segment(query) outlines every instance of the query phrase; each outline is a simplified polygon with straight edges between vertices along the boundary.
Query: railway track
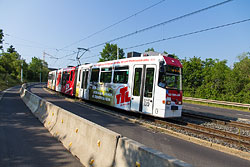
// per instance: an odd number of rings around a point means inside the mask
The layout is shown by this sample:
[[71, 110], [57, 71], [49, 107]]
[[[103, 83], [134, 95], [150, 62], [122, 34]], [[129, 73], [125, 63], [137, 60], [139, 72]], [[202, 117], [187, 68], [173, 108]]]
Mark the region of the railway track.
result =
[[[235, 148], [242, 151], [250, 152], [250, 137], [239, 134], [237, 134], [200, 125], [200, 124], [191, 123], [182, 118], [173, 118], [163, 119], [154, 117], [136, 112], [130, 112], [113, 108], [108, 106], [103, 107], [103, 105], [94, 103], [93, 102], [87, 103], [79, 99], [75, 101], [77, 103], [83, 106], [103, 112], [107, 112], [112, 115], [121, 117], [127, 120], [134, 119], [140, 122], [151, 124], [155, 126], [172, 130], [176, 132], [191, 136], [229, 147]], [[250, 132], [250, 124], [239, 122], [227, 120], [212, 118], [208, 116], [204, 116], [196, 114], [183, 113], [183, 117], [186, 117], [205, 122], [212, 122], [220, 125], [227, 126], [236, 127]], [[52, 93], [54, 91], [48, 90]], [[63, 96], [65, 95], [60, 94]]]
[[[142, 114], [135, 112], [129, 112], [117, 109], [115, 109], [117, 112], [122, 113], [123, 117], [125, 116], [126, 117], [130, 116], [134, 117], [138, 120], [143, 122], [148, 121], [146, 122], [157, 126], [176, 131], [180, 133], [181, 133], [206, 140], [226, 146], [236, 148], [243, 151], [250, 152], [250, 137], [225, 131], [220, 130], [202, 126], [203, 125], [199, 125], [192, 123], [187, 122], [181, 118], [173, 119], [172, 118], [164, 119], [153, 117], [149, 115]], [[233, 125], [237, 125], [237, 127], [242, 127], [247, 130], [248, 130], [250, 125], [248, 124], [237, 122], [236, 121], [231, 123], [231, 124], [225, 120], [219, 119], [221, 120], [217, 120], [220, 124], [224, 125], [228, 125], [232, 126]], [[202, 120], [206, 119], [206, 121], [211, 121], [209, 117], [203, 119], [203, 117], [197, 117], [193, 116], [197, 119], [200, 118], [200, 120]], [[111, 108], [109, 112], [115, 112]], [[88, 105], [85, 102], [85, 106]], [[216, 123], [216, 119], [212, 119], [215, 121]]]
[[203, 125], [199, 125], [192, 123], [187, 122], [182, 119], [169, 119], [163, 120], [161, 119], [144, 116], [144, 119], [148, 120], [154, 123], [158, 126], [164, 127], [178, 132], [184, 133], [184, 134], [203, 139], [220, 144], [232, 147], [239, 149], [243, 151], [250, 152], [250, 137], [232, 133], [225, 131], [220, 130], [202, 126]]
[[208, 122], [212, 122], [217, 124], [229, 126], [239, 128], [245, 130], [249, 130], [250, 132], [250, 124], [245, 123], [241, 122], [234, 121], [230, 120], [220, 119], [222, 118], [216, 118], [208, 116], [197, 114], [184, 112], [183, 111], [182, 116], [196, 119], [201, 120], [207, 121]]

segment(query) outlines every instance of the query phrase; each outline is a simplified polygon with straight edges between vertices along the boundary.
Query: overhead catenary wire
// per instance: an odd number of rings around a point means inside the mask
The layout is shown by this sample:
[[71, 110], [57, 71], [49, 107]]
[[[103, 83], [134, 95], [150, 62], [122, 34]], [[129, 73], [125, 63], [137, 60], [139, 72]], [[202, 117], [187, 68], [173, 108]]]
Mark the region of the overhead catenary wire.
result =
[[[126, 50], [139, 47], [147, 45], [161, 42], [174, 39], [183, 37], [192, 35], [205, 32], [208, 31], [214, 30], [217, 29], [224, 28], [229, 26], [233, 26], [234, 25], [239, 24], [250, 21], [250, 17], [249, 19], [246, 19], [234, 22], [221, 25], [208, 28], [204, 29], [191, 32], [178, 35], [166, 38], [161, 39], [140, 44], [124, 48], [122, 49], [125, 50]], [[95, 54], [97, 55], [87, 56], [89, 57], [84, 57], [84, 59], [87, 59], [95, 57], [100, 56], [100, 54]]]
[[234, 0], [227, 0], [207, 7], [205, 8], [200, 9], [187, 14], [185, 14], [181, 16], [179, 16], [175, 18], [165, 21], [161, 23], [156, 24], [142, 29], [125, 35], [109, 40], [93, 46], [92, 46], [87, 49], [92, 49], [103, 45], [107, 43], [110, 43], [121, 39], [126, 38], [130, 36], [138, 34], [142, 32], [147, 31], [154, 28], [170, 23], [187, 17], [200, 13], [213, 8], [223, 5], [232, 1]]
[[[58, 51], [58, 49], [54, 47], [51, 47], [47, 45], [43, 44], [39, 42], [34, 41], [22, 38], [23, 37], [19, 37], [6, 33], [4, 33], [5, 37], [9, 37], [14, 38], [18, 40], [20, 40], [26, 42], [34, 44], [32, 45], [20, 44], [16, 43], [13, 45], [20, 45], [25, 47], [29, 47], [41, 49], [45, 49], [54, 50]], [[67, 50], [63, 49], [62, 51], [73, 51], [71, 50]]]
[[65, 46], [66, 47], [62, 47], [61, 49], [58, 50], [61, 50], [69, 47], [81, 42], [98, 34], [105, 31], [106, 30], [119, 24], [125, 21], [142, 13], [162, 3], [167, 0], [162, 0], [160, 1], [137, 12], [131, 15], [116, 22], [104, 28], [89, 35], [77, 41]]
[[[9, 33], [4, 33], [5, 37], [10, 37], [15, 38], [19, 40], [20, 40], [31, 43], [37, 43], [38, 45], [48, 47], [48, 46], [35, 41], [33, 41], [19, 37], [13, 35], [7, 34]], [[52, 48], [55, 49], [57, 48]]]
[[[126, 50], [134, 48], [143, 46], [147, 45], [161, 42], [169, 40], [183, 37], [192, 35], [205, 32], [213, 30], [227, 27], [232, 26], [238, 24], [239, 24], [250, 21], [250, 17], [249, 19], [246, 19], [230, 23], [225, 24], [212, 27], [204, 29], [191, 32], [178, 35], [170, 37], [157, 40], [145, 43], [132, 46], [124, 48], [122, 49], [125, 50]], [[98, 55], [88, 56], [90, 57], [85, 57], [85, 59], [91, 58], [94, 57], [100, 56], [100, 54], [96, 54]]]
[[58, 59], [62, 59], [73, 55], [77, 53], [76, 51], [73, 51], [73, 53], [69, 54], [66, 55], [58, 58]]
[[187, 36], [196, 34], [204, 32], [213, 30], [226, 27], [242, 23], [250, 21], [250, 17], [249, 19], [247, 19], [235, 22], [230, 23], [217, 26], [204, 29], [183, 34], [170, 37], [157, 40], [141, 44], [135, 45], [136, 46], [132, 46], [125, 48], [123, 49], [125, 50], [130, 49], [143, 46], [146, 45], [152, 44], [164, 41], [178, 38]]
[[56, 59], [53, 64], [54, 66], [56, 62], [57, 63], [58, 60], [63, 59], [67, 57], [71, 56], [77, 53], [77, 52], [74, 51], [73, 53], [65, 55], [66, 56], [59, 57], [59, 58], [46, 53], [46, 54], [50, 56], [49, 58], [54, 59]]

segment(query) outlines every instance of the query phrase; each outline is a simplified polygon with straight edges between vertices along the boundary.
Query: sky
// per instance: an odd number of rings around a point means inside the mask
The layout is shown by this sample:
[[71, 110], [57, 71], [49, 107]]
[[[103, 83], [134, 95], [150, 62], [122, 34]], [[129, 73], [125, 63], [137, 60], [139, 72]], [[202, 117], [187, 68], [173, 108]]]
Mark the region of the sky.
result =
[[[219, 3], [225, 0], [145, 0], [61, 0], [0, 0], [0, 29], [3, 29], [4, 35], [4, 42], [3, 44], [5, 51], [11, 44], [27, 63], [32, 60], [32, 56], [42, 59], [45, 51], [45, 60], [48, 64], [50, 68], [62, 68], [72, 65], [77, 65], [76, 56], [77, 48], [90, 48], [94, 46], [111, 40], [175, 18]], [[233, 64], [238, 61], [237, 56], [245, 52], [250, 52], [250, 21], [204, 32], [154, 43], [138, 47], [127, 49], [126, 48], [157, 40], [165, 39], [176, 36], [243, 20], [250, 19], [250, 0], [235, 0], [219, 6], [177, 20], [119, 40], [111, 42], [119, 47], [124, 49], [125, 54], [132, 51], [143, 52], [149, 48], [154, 48], [155, 51], [160, 52], [166, 51], [171, 54], [176, 54], [180, 59], [198, 57], [204, 60], [208, 58], [223, 60], [227, 60], [228, 66], [233, 67]], [[98, 46], [100, 47], [95, 47], [84, 53], [80, 59], [81, 63], [96, 63], [99, 59], [99, 55], [105, 45]], [[90, 37], [88, 36], [122, 20], [125, 20], [120, 23]], [[151, 9], [143, 10], [151, 6]]]

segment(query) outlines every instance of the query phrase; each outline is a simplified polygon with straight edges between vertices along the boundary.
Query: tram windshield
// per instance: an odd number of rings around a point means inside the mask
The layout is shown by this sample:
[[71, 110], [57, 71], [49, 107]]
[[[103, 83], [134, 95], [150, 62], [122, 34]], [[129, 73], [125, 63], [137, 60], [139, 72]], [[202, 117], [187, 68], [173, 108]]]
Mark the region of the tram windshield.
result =
[[170, 66], [166, 65], [160, 70], [159, 74], [158, 85], [163, 88], [170, 89], [182, 90], [181, 89], [181, 72], [179, 67]]

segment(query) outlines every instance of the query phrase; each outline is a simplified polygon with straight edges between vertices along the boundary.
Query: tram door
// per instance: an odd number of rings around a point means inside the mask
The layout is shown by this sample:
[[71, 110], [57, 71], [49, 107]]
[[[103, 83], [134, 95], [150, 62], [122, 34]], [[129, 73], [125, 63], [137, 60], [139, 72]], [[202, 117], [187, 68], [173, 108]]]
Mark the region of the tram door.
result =
[[131, 110], [136, 111], [142, 111], [142, 104], [141, 102], [142, 98], [141, 93], [143, 89], [142, 88], [143, 69], [143, 65], [135, 65], [133, 69], [134, 73], [133, 74], [133, 82], [131, 100]]
[[134, 68], [133, 85], [133, 89], [131, 97], [131, 110], [138, 111], [146, 113], [152, 113], [153, 107], [153, 98], [154, 84], [155, 72], [156, 66], [154, 65], [135, 65]]
[[153, 112], [153, 102], [154, 94], [155, 80], [155, 74], [156, 66], [154, 65], [146, 65], [145, 71], [144, 84], [144, 90], [142, 96], [143, 94], [143, 101], [142, 112], [145, 113], [152, 114]]
[[80, 96], [81, 97], [85, 99], [87, 98], [87, 87], [88, 73], [89, 71], [86, 69], [81, 69], [81, 80], [79, 92]]

